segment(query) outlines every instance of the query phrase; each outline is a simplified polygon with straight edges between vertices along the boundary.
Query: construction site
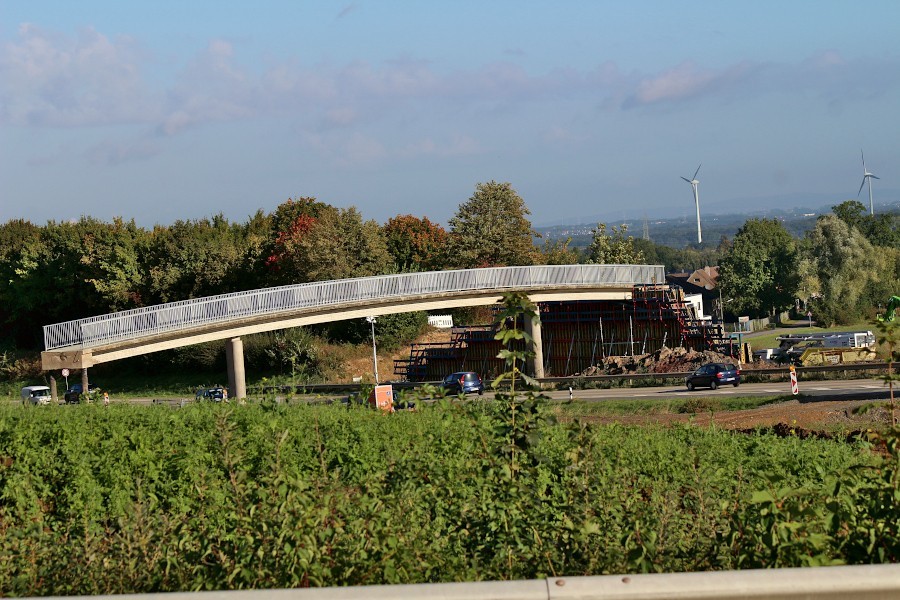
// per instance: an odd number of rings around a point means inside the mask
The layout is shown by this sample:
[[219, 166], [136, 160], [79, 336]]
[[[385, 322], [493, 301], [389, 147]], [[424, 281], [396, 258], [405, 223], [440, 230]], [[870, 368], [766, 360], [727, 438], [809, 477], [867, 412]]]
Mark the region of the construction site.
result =
[[[655, 363], [660, 363], [660, 356], [687, 364], [701, 362], [713, 356], [738, 357], [741, 349], [733, 338], [726, 336], [721, 323], [704, 316], [701, 304], [686, 296], [682, 288], [667, 284], [635, 285], [630, 300], [539, 302], [544, 373], [544, 377], [564, 377], [602, 370], [612, 373], [649, 355], [656, 355]], [[500, 343], [494, 339], [495, 329], [492, 324], [452, 328], [449, 342], [413, 344], [408, 359], [394, 360], [395, 377], [408, 381], [435, 381], [454, 371], [476, 371], [490, 379], [506, 369], [499, 357]]]

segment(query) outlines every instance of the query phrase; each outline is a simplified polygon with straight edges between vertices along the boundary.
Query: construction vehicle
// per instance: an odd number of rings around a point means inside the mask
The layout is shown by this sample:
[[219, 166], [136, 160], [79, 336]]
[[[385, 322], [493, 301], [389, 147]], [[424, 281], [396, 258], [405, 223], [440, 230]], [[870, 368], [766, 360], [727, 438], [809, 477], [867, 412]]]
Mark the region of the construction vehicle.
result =
[[872, 361], [876, 359], [876, 340], [872, 331], [862, 331], [858, 332], [825, 332], [801, 334], [787, 334], [776, 338], [780, 345], [772, 357], [782, 362], [805, 366]]
[[887, 304], [885, 315], [878, 315], [877, 320], [883, 322], [893, 322], [896, 318], [896, 313], [897, 309], [900, 309], [900, 296], [896, 295], [890, 298]]

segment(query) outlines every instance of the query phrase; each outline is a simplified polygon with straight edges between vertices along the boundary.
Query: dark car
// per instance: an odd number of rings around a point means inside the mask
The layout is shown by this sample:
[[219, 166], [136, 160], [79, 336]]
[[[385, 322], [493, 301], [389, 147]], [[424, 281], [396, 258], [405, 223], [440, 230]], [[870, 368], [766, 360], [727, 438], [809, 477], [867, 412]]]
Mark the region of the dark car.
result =
[[688, 390], [692, 390], [696, 387], [708, 387], [714, 390], [722, 385], [731, 384], [735, 387], [739, 386], [740, 382], [740, 371], [734, 364], [726, 363], [709, 363], [702, 366], [686, 377], [685, 382]]
[[456, 372], [445, 377], [441, 386], [449, 394], [460, 394], [477, 393], [482, 396], [484, 392], [484, 385], [479, 375], [474, 372]]
[[[72, 404], [79, 403], [81, 399], [80, 399], [83, 389], [81, 383], [75, 383], [68, 388], [64, 395], [64, 400], [66, 404]], [[98, 386], [94, 384], [89, 384], [88, 389], [89, 393], [100, 390]]]
[[215, 402], [221, 402], [227, 398], [225, 389], [221, 387], [214, 387], [210, 388], [204, 388], [197, 391], [195, 398], [196, 401], [207, 400]]

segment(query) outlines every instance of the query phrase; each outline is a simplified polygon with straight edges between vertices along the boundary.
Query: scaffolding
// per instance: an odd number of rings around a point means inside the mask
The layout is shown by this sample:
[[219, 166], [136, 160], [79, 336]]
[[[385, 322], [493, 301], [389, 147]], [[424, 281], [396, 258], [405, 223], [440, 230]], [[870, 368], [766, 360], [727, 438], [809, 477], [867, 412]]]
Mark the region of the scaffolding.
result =
[[[682, 288], [665, 284], [635, 285], [630, 300], [555, 302], [539, 303], [542, 331], [545, 376], [566, 376], [579, 373], [611, 356], [630, 356], [652, 353], [666, 346], [681, 346], [697, 350], [732, 348], [729, 340], [724, 338], [721, 324], [701, 319], [690, 303], [686, 302]], [[468, 370], [477, 371], [489, 379], [504, 371], [504, 362], [496, 356], [502, 348], [494, 338], [495, 328], [489, 325], [454, 328], [449, 343], [413, 345], [409, 359], [395, 360], [395, 375], [410, 381], [430, 381], [442, 379], [447, 373]]]
[[[447, 373], [470, 370], [489, 375], [492, 371], [492, 360], [499, 351], [499, 343], [494, 340], [494, 328], [490, 324], [451, 328], [451, 338], [450, 342], [426, 343], [418, 343], [412, 345], [409, 359], [394, 359], [394, 374], [408, 381], [424, 381], [442, 379]], [[496, 348], [493, 355], [489, 354]]]

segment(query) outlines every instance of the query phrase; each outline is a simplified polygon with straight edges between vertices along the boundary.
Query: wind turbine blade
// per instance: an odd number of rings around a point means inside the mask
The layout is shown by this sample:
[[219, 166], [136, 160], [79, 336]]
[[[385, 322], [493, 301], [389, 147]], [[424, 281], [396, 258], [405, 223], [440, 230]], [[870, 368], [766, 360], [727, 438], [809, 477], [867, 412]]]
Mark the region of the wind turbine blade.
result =
[[698, 174], [701, 166], [702, 166], [702, 162], [698, 167], [692, 179], [696, 180]]
[[691, 180], [687, 179], [682, 176], [681, 178], [685, 181], [689, 183], [691, 183]]
[[876, 179], [880, 179], [879, 177], [875, 175], [870, 173], [869, 176], [870, 177]]
[[866, 182], [866, 177], [863, 178], [863, 179], [857, 195], [859, 196]]

